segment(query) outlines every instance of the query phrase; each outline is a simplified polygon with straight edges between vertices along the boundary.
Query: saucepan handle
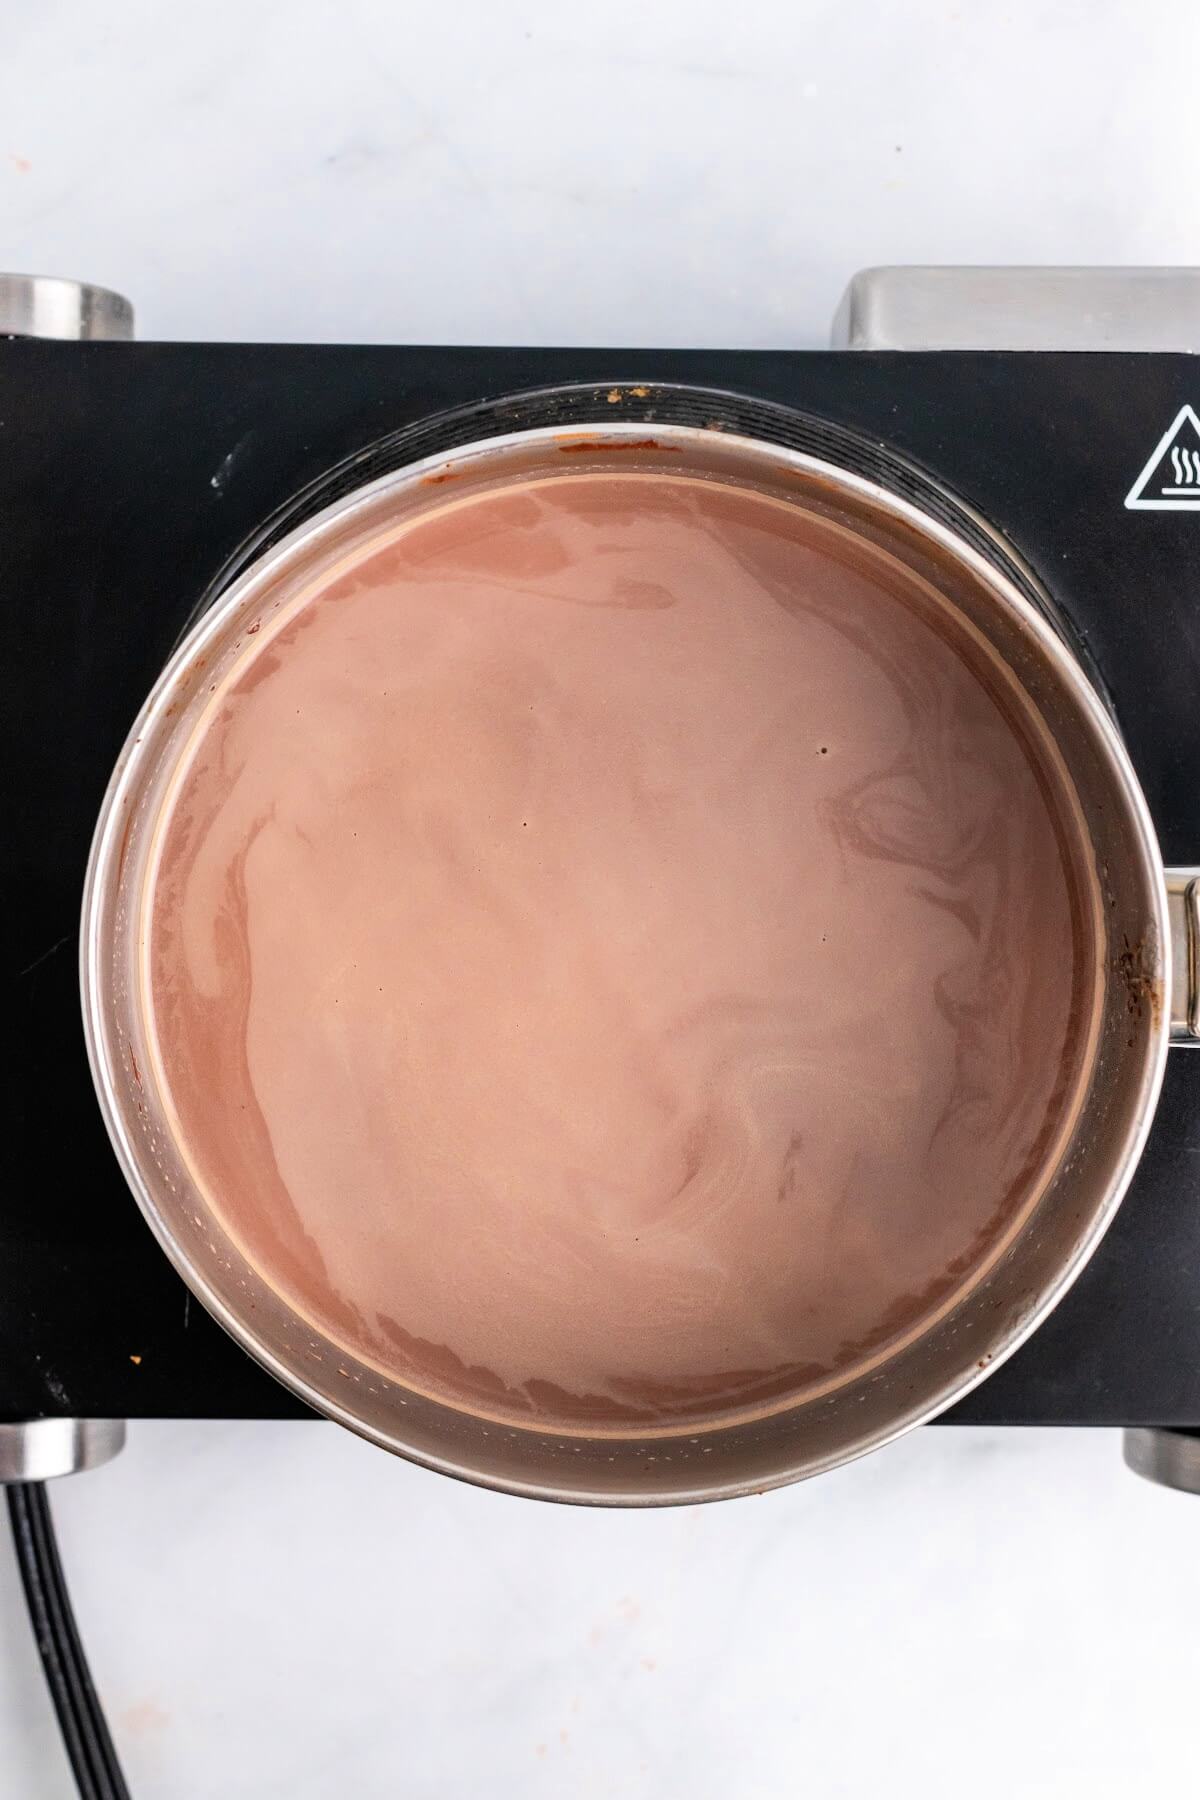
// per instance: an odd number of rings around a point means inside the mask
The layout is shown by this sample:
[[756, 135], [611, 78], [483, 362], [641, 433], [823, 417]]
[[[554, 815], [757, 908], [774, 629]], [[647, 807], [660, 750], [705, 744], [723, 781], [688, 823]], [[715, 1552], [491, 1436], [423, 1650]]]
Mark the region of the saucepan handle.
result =
[[1165, 872], [1171, 941], [1170, 1036], [1172, 1044], [1200, 1047], [1200, 866], [1168, 868]]

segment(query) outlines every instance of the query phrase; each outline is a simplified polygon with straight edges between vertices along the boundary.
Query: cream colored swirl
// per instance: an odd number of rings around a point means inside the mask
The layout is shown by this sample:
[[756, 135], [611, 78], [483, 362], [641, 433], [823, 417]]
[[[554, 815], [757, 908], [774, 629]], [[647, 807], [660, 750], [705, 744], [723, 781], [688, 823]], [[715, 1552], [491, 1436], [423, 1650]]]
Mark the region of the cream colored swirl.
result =
[[197, 1172], [232, 1229], [280, 1290], [354, 1351], [459, 1404], [561, 1425], [714, 1416], [793, 1392], [905, 1331], [971, 1270], [1029, 1193], [1065, 1103], [1084, 968], [1058, 826], [1012, 703], [901, 575], [800, 511], [734, 488], [666, 476], [586, 474], [465, 500], [427, 517], [315, 600], [267, 647], [253, 645], [218, 695], [166, 827], [153, 906], [150, 985], [162, 1069]]

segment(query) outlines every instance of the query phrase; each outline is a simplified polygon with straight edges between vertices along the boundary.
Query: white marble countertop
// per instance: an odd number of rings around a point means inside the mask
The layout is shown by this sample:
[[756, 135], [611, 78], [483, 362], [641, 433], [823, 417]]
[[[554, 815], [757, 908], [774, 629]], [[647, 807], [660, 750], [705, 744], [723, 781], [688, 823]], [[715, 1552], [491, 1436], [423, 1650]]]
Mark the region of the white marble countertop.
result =
[[[1200, 9], [1193, 0], [958, 0], [757, 0], [570, 7], [547, 0], [462, 0], [445, 6], [210, 0], [204, 8], [53, 0], [5, 10], [0, 80], [0, 264], [105, 282], [134, 299], [143, 337], [791, 345], [823, 343], [840, 290], [855, 267], [888, 261], [1199, 263]], [[117, 1464], [54, 1494], [79, 1615], [135, 1794], [159, 1800], [619, 1796], [626, 1800], [874, 1800], [879, 1794], [1066, 1800], [1188, 1790], [1200, 1669], [1200, 1505], [1135, 1480], [1108, 1433], [932, 1431], [810, 1486], [720, 1507], [649, 1515], [593, 1514], [490, 1497], [402, 1465], [324, 1425], [142, 1425]], [[0, 1800], [64, 1800], [71, 1790], [27, 1632], [8, 1548], [0, 1544]]]

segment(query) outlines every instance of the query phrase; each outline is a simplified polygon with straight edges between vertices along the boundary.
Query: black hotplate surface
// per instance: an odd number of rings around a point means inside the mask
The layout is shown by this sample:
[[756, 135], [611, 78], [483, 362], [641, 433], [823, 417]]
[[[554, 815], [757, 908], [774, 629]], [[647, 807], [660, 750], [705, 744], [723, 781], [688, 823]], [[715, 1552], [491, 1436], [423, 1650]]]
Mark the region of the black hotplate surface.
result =
[[[85, 1057], [77, 996], [77, 912], [92, 826], [110, 770], [136, 709], [202, 594], [270, 516], [334, 464], [423, 417], [490, 397], [562, 383], [683, 382], [781, 403], [890, 447], [961, 496], [1014, 544], [1071, 619], [1110, 694], [1170, 862], [1200, 861], [1200, 511], [1127, 511], [1123, 500], [1157, 441], [1187, 401], [1200, 408], [1200, 365], [1185, 356], [570, 351], [71, 344], [0, 341], [0, 601], [7, 824], [2, 839], [12, 1048], [8, 1166], [0, 1197], [0, 1419], [56, 1414], [148, 1416], [300, 1416], [306, 1411], [223, 1335], [164, 1261], [125, 1186], [100, 1123]], [[1028, 1344], [950, 1416], [961, 1421], [1200, 1425], [1200, 1052], [1174, 1052], [1149, 1146], [1118, 1219], [1074, 1290]]]

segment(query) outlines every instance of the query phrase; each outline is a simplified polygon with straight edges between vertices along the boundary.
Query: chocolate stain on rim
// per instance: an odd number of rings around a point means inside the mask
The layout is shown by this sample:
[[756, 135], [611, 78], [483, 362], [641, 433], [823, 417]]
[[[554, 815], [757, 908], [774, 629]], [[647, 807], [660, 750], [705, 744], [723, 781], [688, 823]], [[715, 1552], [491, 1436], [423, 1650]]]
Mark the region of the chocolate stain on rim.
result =
[[1157, 1030], [1161, 1021], [1163, 1006], [1163, 984], [1156, 958], [1144, 937], [1133, 943], [1125, 935], [1122, 948], [1113, 959], [1113, 971], [1125, 989], [1127, 1013], [1140, 1020], [1148, 1008], [1152, 1027]]
[[116, 869], [118, 883], [120, 882], [123, 872], [129, 848], [135, 816], [135, 810], [130, 808], [127, 796], [122, 802], [126, 811], [126, 818], [122, 833], [118, 852]]
[[599, 439], [587, 437], [582, 439], [559, 439], [557, 449], [564, 454], [572, 454], [592, 452], [608, 454], [612, 453], [636, 451], [652, 451], [669, 454], [678, 454], [678, 445], [663, 443], [654, 438], [632, 439]]

